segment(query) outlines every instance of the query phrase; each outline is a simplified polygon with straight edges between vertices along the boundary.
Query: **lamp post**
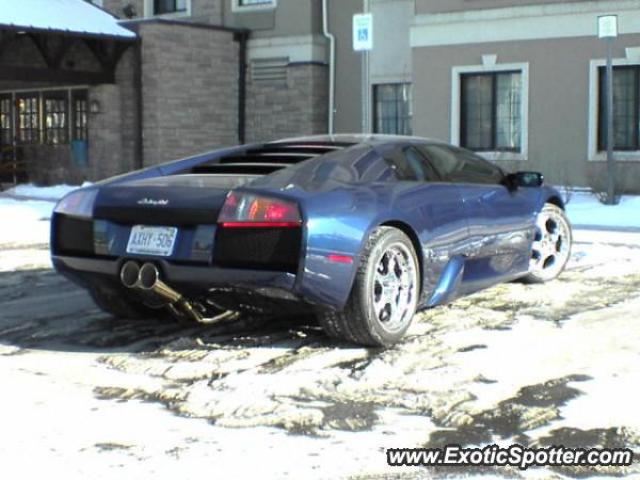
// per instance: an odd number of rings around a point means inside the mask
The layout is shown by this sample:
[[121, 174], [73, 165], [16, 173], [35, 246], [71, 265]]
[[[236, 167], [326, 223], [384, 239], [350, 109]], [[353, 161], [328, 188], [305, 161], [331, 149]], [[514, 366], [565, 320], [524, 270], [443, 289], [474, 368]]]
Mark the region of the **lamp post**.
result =
[[607, 187], [606, 204], [613, 205], [616, 203], [616, 167], [615, 160], [613, 156], [614, 143], [613, 104], [613, 68], [612, 63], [613, 47], [613, 43], [618, 34], [618, 19], [617, 15], [605, 15], [598, 17], [598, 36], [606, 41], [607, 50], [606, 69], [605, 101], [606, 109], [606, 147], [607, 169]]

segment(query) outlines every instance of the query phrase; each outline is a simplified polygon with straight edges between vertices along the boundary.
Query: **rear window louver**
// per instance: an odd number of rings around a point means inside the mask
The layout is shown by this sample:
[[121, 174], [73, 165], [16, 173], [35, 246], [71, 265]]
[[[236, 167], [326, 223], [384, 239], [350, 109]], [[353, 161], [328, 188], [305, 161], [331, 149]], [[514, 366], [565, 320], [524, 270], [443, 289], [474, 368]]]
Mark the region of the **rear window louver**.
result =
[[249, 149], [241, 154], [226, 156], [214, 162], [195, 166], [187, 173], [200, 174], [227, 174], [250, 175], [266, 175], [313, 158], [340, 150], [354, 144], [316, 143], [278, 143], [265, 145], [259, 148]]

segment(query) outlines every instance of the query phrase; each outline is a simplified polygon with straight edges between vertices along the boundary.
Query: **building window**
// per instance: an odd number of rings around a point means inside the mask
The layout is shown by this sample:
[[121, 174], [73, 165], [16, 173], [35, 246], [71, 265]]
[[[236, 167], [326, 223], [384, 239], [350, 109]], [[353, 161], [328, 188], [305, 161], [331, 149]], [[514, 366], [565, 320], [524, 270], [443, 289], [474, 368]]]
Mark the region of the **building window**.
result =
[[25, 144], [34, 144], [39, 142], [39, 98], [37, 94], [25, 94], [17, 97], [16, 103], [18, 124], [17, 127], [17, 137], [18, 143]]
[[11, 109], [12, 99], [11, 95], [0, 95], [0, 147], [13, 144], [13, 140], [12, 129], [13, 131], [12, 108]]
[[44, 141], [46, 144], [57, 145], [68, 143], [68, 115], [67, 111], [68, 101], [68, 92], [48, 92], [43, 96], [44, 114]]
[[522, 148], [521, 142], [522, 136], [522, 73], [517, 71], [472, 73], [461, 75], [461, 86], [460, 139], [461, 145], [471, 150], [478, 151], [497, 151], [520, 152]]
[[384, 134], [412, 135], [412, 119], [413, 115], [412, 106], [412, 85], [408, 83], [399, 83], [397, 84], [386, 84], [374, 85], [374, 132]]
[[[613, 77], [613, 141], [614, 149], [621, 151], [636, 151], [640, 149], [640, 66], [615, 66]], [[599, 67], [599, 74], [598, 136], [598, 150], [602, 151], [606, 150], [607, 127], [606, 122], [606, 67]]]
[[19, 144], [67, 145], [70, 140], [88, 140], [88, 91], [84, 89], [67, 89], [65, 90], [51, 90], [0, 94], [0, 145], [11, 144], [15, 140]]
[[87, 91], [80, 90], [78, 91], [74, 91], [72, 95], [72, 113], [73, 115], [72, 140], [88, 140], [88, 104]]
[[232, 10], [235, 11], [257, 10], [264, 9], [272, 9], [276, 7], [276, 0], [233, 0], [232, 5]]
[[175, 13], [187, 12], [188, 7], [187, 2], [189, 0], [153, 0], [153, 15], [159, 15]]

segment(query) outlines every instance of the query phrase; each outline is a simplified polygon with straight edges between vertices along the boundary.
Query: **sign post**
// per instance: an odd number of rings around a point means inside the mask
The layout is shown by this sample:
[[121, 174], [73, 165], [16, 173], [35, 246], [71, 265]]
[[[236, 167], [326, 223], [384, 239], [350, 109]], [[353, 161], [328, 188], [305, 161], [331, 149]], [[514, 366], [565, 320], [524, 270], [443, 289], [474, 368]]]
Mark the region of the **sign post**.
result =
[[616, 169], [615, 160], [613, 155], [614, 145], [614, 128], [613, 117], [614, 113], [613, 102], [613, 67], [612, 63], [613, 49], [613, 43], [618, 34], [618, 19], [617, 15], [606, 15], [598, 17], [598, 36], [606, 41], [607, 50], [605, 95], [606, 101], [606, 146], [607, 168], [607, 187], [606, 204], [613, 205], [616, 203]]
[[373, 16], [371, 13], [355, 14], [353, 20], [353, 49], [357, 52], [362, 52], [362, 133], [368, 133], [370, 124], [369, 117], [369, 107], [370, 103], [369, 96], [369, 53], [373, 48]]

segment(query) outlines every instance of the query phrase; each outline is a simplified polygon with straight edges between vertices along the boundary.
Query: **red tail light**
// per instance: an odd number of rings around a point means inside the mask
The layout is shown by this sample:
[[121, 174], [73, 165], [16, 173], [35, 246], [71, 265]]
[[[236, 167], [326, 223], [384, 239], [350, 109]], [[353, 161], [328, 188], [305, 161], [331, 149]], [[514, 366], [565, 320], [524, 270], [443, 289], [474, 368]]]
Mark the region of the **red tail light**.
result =
[[301, 217], [298, 207], [295, 203], [284, 200], [244, 193], [231, 192], [228, 196], [222, 208], [218, 218], [218, 224], [225, 228], [280, 228], [299, 227], [301, 223]]

